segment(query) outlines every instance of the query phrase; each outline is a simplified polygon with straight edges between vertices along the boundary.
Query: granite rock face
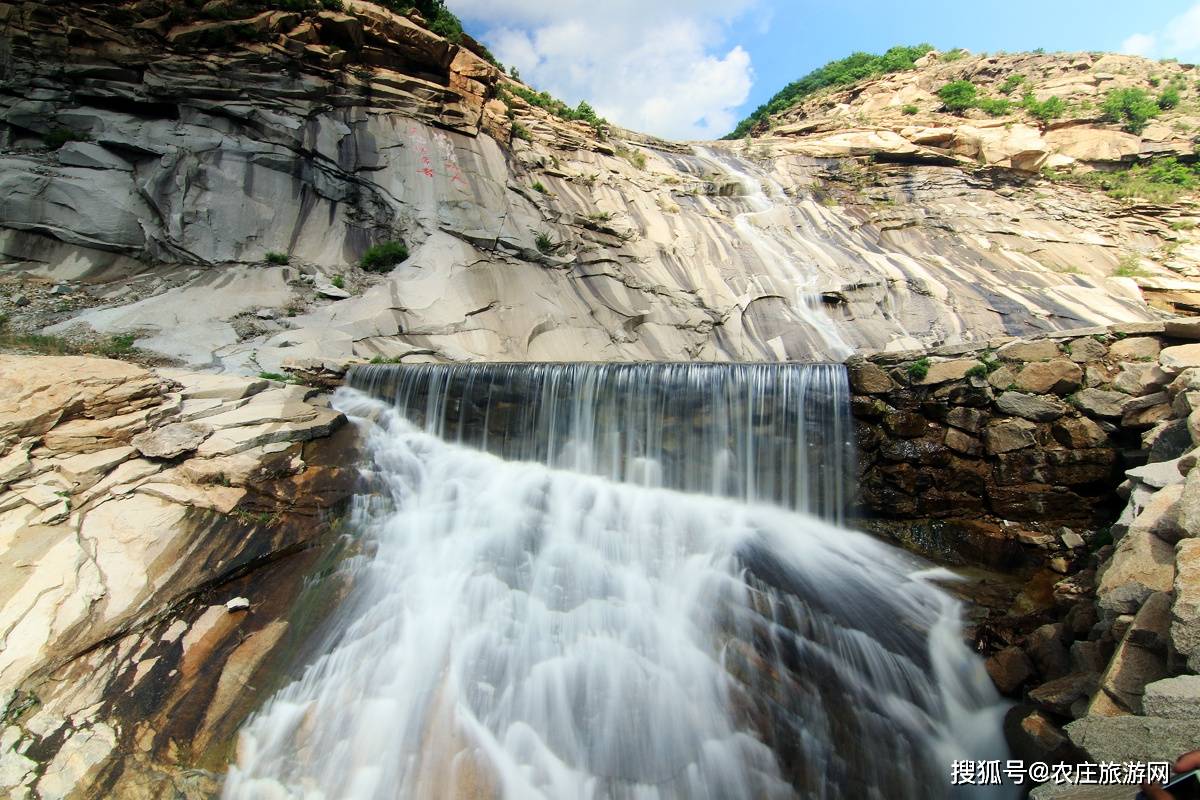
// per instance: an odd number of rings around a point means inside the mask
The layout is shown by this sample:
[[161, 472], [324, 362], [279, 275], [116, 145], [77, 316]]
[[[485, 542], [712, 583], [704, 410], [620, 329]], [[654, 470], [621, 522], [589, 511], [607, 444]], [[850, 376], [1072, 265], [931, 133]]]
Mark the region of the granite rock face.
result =
[[[137, 797], [168, 789], [187, 797], [215, 793], [224, 757], [241, 722], [269, 683], [287, 637], [297, 633], [291, 612], [331, 528], [327, 517], [352, 489], [351, 439], [336, 432], [345, 420], [310, 389], [176, 371], [165, 374], [118, 361], [72, 357], [0, 357], [0, 465], [15, 459], [24, 468], [7, 470], [0, 481], [0, 701], [5, 709], [0, 734], [0, 795], [15, 797]], [[213, 435], [180, 439], [180, 431]]]
[[[139, 21], [133, 4], [61, 3], [48, 15], [37, 2], [5, 5], [10, 50], [0, 73], [0, 266], [40, 301], [42, 283], [71, 281], [87, 299], [62, 312], [52, 300], [11, 311], [19, 325], [65, 335], [133, 333], [139, 347], [189, 363], [251, 372], [304, 362], [337, 363], [380, 356], [401, 360], [839, 359], [855, 348], [891, 350], [1151, 317], [1134, 283], [1111, 277], [1124, 242], [1156, 236], [1101, 195], [1062, 187], [1048, 203], [1039, 188], [965, 171], [956, 158], [886, 159], [885, 134], [867, 150], [833, 148], [817, 157], [784, 141], [688, 148], [612, 128], [604, 139], [582, 122], [565, 122], [505, 91], [511, 81], [477, 55], [375, 5], [350, 1], [344, 19], [274, 12], [235, 24], [201, 22], [173, 29], [165, 19]], [[411, 257], [380, 276], [356, 266], [372, 243], [405, 240]], [[52, 150], [42, 139], [58, 135], [79, 139]], [[288, 264], [263, 263], [270, 252], [287, 254]]]

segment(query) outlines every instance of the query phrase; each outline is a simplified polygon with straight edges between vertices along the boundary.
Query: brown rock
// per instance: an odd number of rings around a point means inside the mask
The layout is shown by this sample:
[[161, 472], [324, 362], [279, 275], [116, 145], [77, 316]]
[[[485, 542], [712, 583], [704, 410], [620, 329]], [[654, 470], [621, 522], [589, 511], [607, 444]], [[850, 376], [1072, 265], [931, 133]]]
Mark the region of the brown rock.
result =
[[1071, 360], [1077, 363], [1082, 363], [1099, 360], [1105, 358], [1109, 352], [1107, 346], [1091, 337], [1081, 337], [1070, 341], [1068, 347]]
[[1099, 447], [1108, 441], [1108, 437], [1102, 428], [1093, 421], [1084, 417], [1071, 417], [1058, 420], [1051, 428], [1051, 434], [1055, 440], [1067, 447], [1075, 449], [1082, 449]]
[[1115, 614], [1134, 613], [1150, 595], [1157, 591], [1170, 591], [1175, 575], [1175, 557], [1174, 548], [1147, 530], [1132, 526], [1118, 543], [1111, 559], [1103, 568], [1097, 592], [1100, 608]]
[[1012, 694], [1024, 684], [1034, 673], [1034, 668], [1032, 663], [1021, 648], [1014, 645], [1000, 650], [985, 661], [985, 668], [999, 691], [1004, 694]]
[[970, 456], [978, 456], [983, 449], [979, 439], [955, 428], [947, 428], [944, 441], [947, 448], [959, 453]]
[[1070, 665], [1069, 653], [1066, 647], [1066, 625], [1060, 622], [1040, 626], [1029, 635], [1025, 643], [1025, 650], [1045, 681], [1062, 677], [1069, 671]]
[[1165, 335], [1172, 338], [1196, 341], [1200, 341], [1200, 317], [1188, 317], [1164, 321], [1164, 331]]
[[1083, 374], [1082, 369], [1074, 362], [1064, 359], [1028, 364], [1019, 372], [1015, 381], [1015, 388], [1035, 394], [1044, 394], [1048, 393], [1065, 394], [1079, 389], [1082, 384]]
[[1028, 693], [1030, 701], [1042, 709], [1061, 716], [1071, 716], [1071, 707], [1079, 700], [1090, 696], [1096, 689], [1099, 675], [1095, 673], [1071, 673], [1042, 684]]
[[894, 435], [904, 438], [916, 438], [925, 434], [929, 426], [928, 421], [920, 414], [908, 411], [896, 411], [884, 415], [884, 424], [888, 431]]
[[864, 363], [850, 367], [848, 371], [851, 387], [856, 393], [865, 394], [876, 394], [890, 392], [894, 387], [893, 381], [883, 369], [874, 364]]
[[1057, 343], [1051, 340], [1022, 341], [1014, 341], [999, 348], [996, 354], [1001, 360], [1030, 362], [1039, 361], [1045, 361], [1060, 357], [1061, 352]]
[[969, 433], [979, 433], [986, 414], [976, 409], [962, 406], [956, 406], [949, 410], [946, 416], [946, 423]]
[[956, 359], [952, 360], [931, 362], [925, 377], [915, 381], [916, 385], [928, 386], [940, 384], [950, 381], [963, 379], [968, 371], [982, 363], [974, 359]]

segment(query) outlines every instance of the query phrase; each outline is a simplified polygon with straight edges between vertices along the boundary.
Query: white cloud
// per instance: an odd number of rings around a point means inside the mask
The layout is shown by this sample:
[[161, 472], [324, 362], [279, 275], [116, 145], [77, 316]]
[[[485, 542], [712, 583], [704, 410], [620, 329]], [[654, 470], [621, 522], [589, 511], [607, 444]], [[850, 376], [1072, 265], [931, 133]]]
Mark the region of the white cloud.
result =
[[1121, 52], [1125, 53], [1157, 58], [1175, 58], [1181, 61], [1194, 63], [1200, 60], [1200, 2], [1171, 20], [1158, 31], [1149, 33], [1136, 33], [1128, 37], [1121, 45]]
[[746, 99], [754, 79], [750, 56], [741, 46], [726, 43], [731, 23], [755, 4], [755, 0], [558, 0], [450, 0], [449, 4], [458, 15], [490, 25], [481, 37], [502, 63], [516, 66], [525, 81], [570, 103], [586, 100], [604, 117], [632, 129], [676, 139], [711, 139], [725, 134], [737, 123], [736, 110]]

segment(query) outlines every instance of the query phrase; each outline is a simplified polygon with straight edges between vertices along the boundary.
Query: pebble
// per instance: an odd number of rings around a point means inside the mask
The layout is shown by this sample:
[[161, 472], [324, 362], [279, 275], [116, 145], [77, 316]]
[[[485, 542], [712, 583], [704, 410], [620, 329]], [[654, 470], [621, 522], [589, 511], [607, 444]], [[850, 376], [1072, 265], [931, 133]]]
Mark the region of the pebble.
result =
[[30, 301], [26, 295], [22, 294], [17, 294], [13, 299], [13, 304], [17, 307], [24, 307], [29, 305]]

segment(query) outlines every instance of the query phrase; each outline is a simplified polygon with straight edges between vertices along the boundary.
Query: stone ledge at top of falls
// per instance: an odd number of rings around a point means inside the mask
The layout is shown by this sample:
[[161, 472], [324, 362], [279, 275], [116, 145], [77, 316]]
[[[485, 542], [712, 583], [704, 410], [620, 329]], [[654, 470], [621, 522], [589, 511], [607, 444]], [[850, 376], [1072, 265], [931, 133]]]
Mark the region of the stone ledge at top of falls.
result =
[[279, 665], [280, 643], [300, 634], [290, 613], [331, 530], [331, 519], [353, 487], [352, 431], [340, 414], [312, 389], [251, 378], [148, 369], [119, 361], [74, 357], [0, 357], [0, 627], [5, 633], [0, 655], [0, 795], [37, 791], [40, 796], [134, 796], [166, 782], [181, 791], [215, 792], [223, 753]]
[[[14, 328], [83, 339], [133, 333], [138, 347], [185, 364], [246, 372], [277, 371], [285, 361], [340, 365], [376, 357], [403, 362], [591, 360], [820, 360], [842, 355], [823, 335], [834, 331], [852, 350], [896, 349], [1152, 318], [1155, 310], [1195, 307], [1198, 250], [1181, 207], [1124, 206], [1098, 192], [1052, 183], [1009, 165], [980, 170], [962, 154], [906, 160], [862, 144], [902, 140], [933, 154], [937, 138], [879, 126], [863, 131], [845, 119], [819, 133], [848, 143], [843, 151], [804, 156], [787, 136], [690, 148], [611, 127], [604, 141], [584, 122], [564, 120], [498, 88], [515, 84], [471, 52], [371, 3], [348, 0], [346, 12], [280, 12], [227, 21], [185, 20], [171, 39], [173, 16], [146, 16], [155, 4], [73, 2], [52, 6], [28, 1], [2, 6], [12, 45], [0, 105], [0, 280], [0, 311]], [[406, 241], [411, 257], [383, 275], [357, 266], [368, 246], [395, 238]], [[1141, 255], [1140, 276], [1113, 276], [1130, 255]], [[960, 119], [990, 136], [1004, 127]], [[264, 264], [268, 253], [287, 254], [289, 265]], [[48, 148], [60, 136], [83, 140]]]

